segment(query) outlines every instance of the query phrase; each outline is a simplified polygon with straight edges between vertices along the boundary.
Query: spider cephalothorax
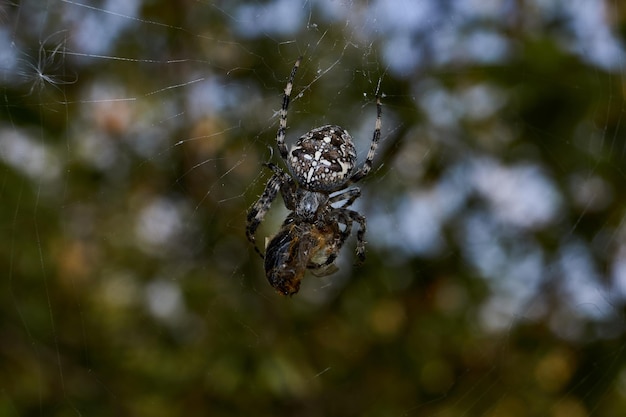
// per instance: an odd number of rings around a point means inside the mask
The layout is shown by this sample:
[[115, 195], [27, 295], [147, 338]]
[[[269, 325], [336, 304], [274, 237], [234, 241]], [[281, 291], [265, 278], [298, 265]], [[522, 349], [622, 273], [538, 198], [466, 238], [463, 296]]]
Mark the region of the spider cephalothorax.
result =
[[285, 143], [287, 112], [295, 75], [301, 61], [300, 57], [295, 64], [284, 92], [276, 141], [279, 152], [291, 175], [273, 163], [265, 164], [274, 172], [261, 196], [248, 212], [246, 233], [260, 257], [264, 256], [256, 245], [255, 232], [280, 190], [286, 207], [291, 211], [278, 233], [269, 240], [266, 246], [265, 269], [268, 281], [280, 294], [289, 295], [297, 293], [307, 268], [320, 277], [337, 271], [334, 261], [347, 238], [351, 233], [353, 222], [358, 222], [356, 255], [359, 261], [364, 261], [365, 245], [366, 218], [348, 207], [361, 195], [357, 187], [347, 188], [369, 174], [380, 136], [382, 110], [380, 98], [376, 97], [377, 114], [374, 133], [366, 160], [358, 170], [354, 171], [356, 160], [356, 151], [351, 137], [345, 129], [335, 125], [328, 125], [316, 128], [301, 136], [289, 152]]

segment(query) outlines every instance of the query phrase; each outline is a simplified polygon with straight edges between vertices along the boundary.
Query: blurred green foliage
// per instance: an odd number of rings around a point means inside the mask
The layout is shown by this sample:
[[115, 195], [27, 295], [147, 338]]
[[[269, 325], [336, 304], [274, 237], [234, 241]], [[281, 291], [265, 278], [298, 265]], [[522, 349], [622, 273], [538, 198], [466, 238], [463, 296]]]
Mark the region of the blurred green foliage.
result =
[[[246, 2], [137, 2], [133, 11], [54, 0], [1, 4], [3, 33], [11, 47], [2, 66], [0, 118], [0, 267], [4, 274], [0, 298], [0, 415], [5, 416], [149, 416], [206, 415], [390, 416], [615, 416], [626, 408], [626, 372], [623, 333], [625, 241], [624, 65], [607, 69], [567, 46], [568, 22], [517, 1], [508, 21], [470, 20], [465, 30], [496, 30], [509, 49], [499, 60], [481, 61], [465, 54], [443, 65], [436, 60], [436, 42], [451, 22], [411, 39], [420, 63], [409, 71], [396, 71], [381, 55], [391, 36], [358, 21], [378, 5], [360, 1], [336, 5], [351, 17], [337, 20], [321, 12], [323, 1], [309, 5], [302, 27], [289, 33], [247, 33], [238, 13]], [[384, 134], [373, 172], [360, 186], [364, 193], [356, 208], [370, 219], [367, 261], [362, 267], [351, 267], [353, 243], [346, 245], [338, 274], [324, 278], [306, 277], [300, 294], [288, 299], [277, 295], [265, 280], [262, 264], [244, 237], [245, 216], [269, 177], [261, 164], [271, 156], [282, 91], [294, 60], [306, 55], [296, 81], [288, 124], [289, 141], [315, 126], [331, 122], [348, 128], [358, 141], [361, 160], [368, 146], [375, 117], [374, 93], [384, 93]], [[259, 242], [276, 231], [286, 213], [279, 200], [256, 236]], [[606, 20], [622, 38], [626, 11], [614, 3]], [[419, 213], [431, 213], [436, 236], [418, 245], [430, 221]], [[530, 293], [515, 310], [515, 294], [526, 291]], [[91, 18], [108, 24], [91, 34]], [[88, 50], [89, 39], [106, 44]]]

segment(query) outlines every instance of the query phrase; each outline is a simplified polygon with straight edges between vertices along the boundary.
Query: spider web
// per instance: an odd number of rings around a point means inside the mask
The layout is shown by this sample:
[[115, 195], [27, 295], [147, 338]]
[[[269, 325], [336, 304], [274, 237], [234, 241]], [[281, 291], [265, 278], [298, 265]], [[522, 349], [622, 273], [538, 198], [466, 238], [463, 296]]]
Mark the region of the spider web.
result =
[[[3, 271], [0, 415], [171, 415], [196, 413], [262, 415], [368, 415], [609, 416], [626, 407], [623, 312], [626, 283], [624, 208], [624, 50], [622, 29], [626, 11], [618, 2], [576, 1], [357, 1], [185, 2], [32, 0], [0, 3], [0, 76], [3, 101], [0, 128], [0, 196], [4, 237], [0, 252]], [[277, 296], [264, 279], [263, 265], [244, 237], [246, 213], [270, 176], [261, 163], [280, 160], [273, 152], [282, 92], [294, 62], [301, 54], [304, 58], [297, 75], [288, 116], [287, 144], [314, 127], [333, 123], [350, 130], [363, 163], [375, 124], [375, 94], [383, 96], [383, 134], [371, 174], [358, 184], [364, 194], [353, 207], [368, 218], [368, 257], [363, 267], [354, 267], [354, 240], [347, 243], [339, 259], [340, 272], [326, 278], [306, 276], [301, 292], [290, 300]], [[276, 232], [287, 214], [279, 197], [256, 235], [259, 242]]]

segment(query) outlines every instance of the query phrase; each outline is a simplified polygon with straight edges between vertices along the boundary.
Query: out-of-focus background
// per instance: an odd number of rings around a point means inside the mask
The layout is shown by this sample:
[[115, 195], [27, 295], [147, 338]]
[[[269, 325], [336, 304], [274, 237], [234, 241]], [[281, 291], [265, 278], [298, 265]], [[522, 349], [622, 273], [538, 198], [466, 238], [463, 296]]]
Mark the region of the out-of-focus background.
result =
[[[454, 0], [290, 1], [29, 0], [0, 2], [0, 416], [235, 416], [618, 416], [626, 409], [626, 191], [626, 9], [620, 1], [580, 0]], [[288, 143], [320, 124], [339, 124], [353, 133], [362, 163], [369, 147], [376, 114], [375, 93], [383, 95], [383, 133], [372, 173], [359, 184], [364, 194], [354, 206], [368, 218], [367, 262], [354, 267], [354, 238], [341, 253], [338, 273], [322, 278], [306, 275], [300, 293], [289, 299], [276, 294], [264, 277], [263, 264], [244, 237], [246, 212], [262, 191], [269, 174], [261, 165], [272, 158], [282, 93], [295, 59], [305, 56], [296, 79], [288, 121]], [[259, 243], [276, 232], [287, 213], [279, 197], [256, 236]]]

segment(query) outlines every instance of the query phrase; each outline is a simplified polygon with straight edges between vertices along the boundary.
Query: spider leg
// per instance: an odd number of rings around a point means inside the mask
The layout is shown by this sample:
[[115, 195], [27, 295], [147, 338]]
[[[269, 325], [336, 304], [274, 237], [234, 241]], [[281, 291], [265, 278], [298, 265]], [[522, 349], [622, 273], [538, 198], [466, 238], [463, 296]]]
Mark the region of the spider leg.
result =
[[357, 245], [356, 250], [357, 260], [357, 264], [361, 264], [365, 259], [365, 248], [366, 242], [364, 238], [367, 228], [366, 218], [357, 212], [353, 210], [345, 209], [340, 209], [346, 225], [346, 232], [350, 232], [353, 220], [359, 224], [359, 229], [357, 232]]
[[294, 196], [295, 184], [292, 178], [279, 167], [272, 163], [266, 164], [274, 173], [268, 181], [262, 194], [257, 201], [252, 206], [247, 215], [246, 235], [248, 239], [254, 246], [255, 251], [263, 258], [265, 257], [258, 248], [256, 244], [255, 234], [256, 230], [264, 218], [272, 203], [280, 190], [287, 208], [291, 210], [295, 207], [295, 198]]
[[344, 217], [342, 220], [345, 226], [345, 228], [341, 236], [340, 244], [343, 245], [348, 237], [351, 235], [352, 231], [353, 222], [351, 218], [349, 217]]
[[281, 180], [280, 189], [281, 194], [285, 203], [286, 208], [293, 211], [296, 205], [295, 198], [295, 192], [296, 186], [294, 180], [286, 172], [276, 165], [272, 163], [263, 164], [273, 171], [275, 176], [279, 176]]
[[264, 191], [257, 201], [252, 206], [248, 212], [247, 216], [246, 235], [248, 239], [253, 245], [256, 252], [263, 258], [264, 256], [258, 248], [256, 244], [255, 233], [258, 227], [263, 220], [273, 201], [276, 197], [281, 187], [282, 179], [280, 175], [274, 174], [267, 183]]
[[339, 208], [346, 208], [353, 204], [356, 199], [361, 196], [361, 192], [359, 188], [356, 187], [354, 188], [344, 190], [338, 194], [335, 195], [329, 199], [328, 203], [333, 204], [340, 201], [347, 200]]
[[381, 125], [382, 107], [380, 99], [380, 96], [376, 95], [377, 116], [372, 141], [365, 161], [362, 167], [358, 171], [353, 174], [347, 184], [357, 182], [367, 175], [370, 171], [372, 167], [373, 159], [375, 155], [377, 149], [381, 134]]
[[339, 216], [339, 221], [345, 225], [345, 229], [341, 233], [337, 245], [339, 251], [342, 247], [349, 236], [351, 235], [352, 231], [353, 221], [350, 217], [345, 215], [345, 210], [343, 209], [338, 210]]
[[294, 78], [301, 62], [302, 57], [299, 57], [292, 68], [288, 82], [284, 90], [283, 101], [280, 113], [280, 117], [279, 126], [276, 139], [277, 145], [281, 158], [287, 162], [288, 150], [285, 141], [285, 133], [287, 126], [287, 113], [290, 100], [290, 96], [292, 91]]

